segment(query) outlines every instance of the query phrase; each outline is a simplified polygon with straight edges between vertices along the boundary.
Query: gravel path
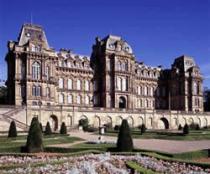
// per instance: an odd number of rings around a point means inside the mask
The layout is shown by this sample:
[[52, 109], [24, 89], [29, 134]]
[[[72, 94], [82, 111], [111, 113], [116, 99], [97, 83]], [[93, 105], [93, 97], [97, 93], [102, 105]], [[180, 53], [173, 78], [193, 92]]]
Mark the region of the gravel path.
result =
[[[167, 152], [172, 153], [179, 153], [183, 152], [199, 150], [204, 149], [209, 149], [210, 147], [210, 140], [189, 141], [168, 140], [152, 139], [134, 139], [134, 146], [137, 148], [152, 150]], [[78, 137], [86, 140], [87, 141], [94, 141], [98, 140], [99, 135], [93, 135], [95, 134], [79, 131], [77, 132], [71, 132], [70, 136]], [[107, 141], [117, 141], [117, 138], [115, 137], [108, 136], [104, 136], [103, 135], [102, 140]]]

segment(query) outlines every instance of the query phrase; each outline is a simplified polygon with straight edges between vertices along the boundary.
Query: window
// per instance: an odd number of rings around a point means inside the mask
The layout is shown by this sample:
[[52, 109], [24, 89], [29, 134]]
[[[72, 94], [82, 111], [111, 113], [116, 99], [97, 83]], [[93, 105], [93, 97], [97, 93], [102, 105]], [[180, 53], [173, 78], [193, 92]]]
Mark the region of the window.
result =
[[85, 104], [88, 105], [90, 101], [90, 97], [88, 96], [86, 96], [85, 99]]
[[32, 95], [35, 96], [41, 96], [41, 86], [37, 86], [35, 84], [32, 88]]
[[77, 97], [77, 104], [81, 104], [81, 96], [79, 94]]
[[45, 70], [45, 74], [48, 81], [49, 79], [50, 73], [50, 69], [48, 65]]
[[122, 81], [122, 91], [126, 91], [127, 89], [127, 87], [126, 78], [123, 78]]
[[98, 87], [97, 85], [97, 81], [95, 79], [94, 82], [94, 91], [97, 91]]
[[71, 94], [68, 94], [68, 99], [67, 97], [68, 103], [69, 104], [71, 104], [73, 100], [73, 98]]
[[85, 91], [89, 91], [90, 85], [89, 86], [89, 81], [87, 80], [85, 80]]
[[46, 97], [49, 98], [50, 98], [50, 88], [48, 86], [46, 89]]
[[68, 79], [68, 89], [71, 90], [73, 85], [72, 83], [72, 79]]
[[81, 81], [79, 80], [77, 80], [77, 90], [81, 90]]
[[148, 93], [147, 90], [147, 86], [145, 86], [144, 90], [145, 88], [144, 93], [145, 97]]
[[59, 103], [64, 103], [64, 94], [59, 94]]
[[64, 85], [64, 81], [63, 78], [59, 78], [59, 88], [62, 89], [63, 89]]
[[35, 79], [40, 79], [40, 74], [41, 70], [40, 65], [38, 62], [34, 62], [32, 65], [32, 78]]

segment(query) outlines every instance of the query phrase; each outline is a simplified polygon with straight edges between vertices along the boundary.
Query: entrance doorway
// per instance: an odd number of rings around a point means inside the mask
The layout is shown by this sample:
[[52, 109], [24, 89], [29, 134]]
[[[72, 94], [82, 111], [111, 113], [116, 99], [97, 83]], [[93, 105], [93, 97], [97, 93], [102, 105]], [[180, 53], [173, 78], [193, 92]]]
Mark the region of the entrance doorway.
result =
[[126, 108], [126, 98], [122, 96], [119, 98], [119, 108], [123, 109]]
[[167, 119], [163, 117], [160, 119], [162, 121], [164, 128], [165, 129], [169, 129], [169, 123]]
[[56, 131], [58, 128], [58, 120], [56, 116], [55, 115], [51, 115], [50, 118], [50, 124], [52, 128], [53, 131]]

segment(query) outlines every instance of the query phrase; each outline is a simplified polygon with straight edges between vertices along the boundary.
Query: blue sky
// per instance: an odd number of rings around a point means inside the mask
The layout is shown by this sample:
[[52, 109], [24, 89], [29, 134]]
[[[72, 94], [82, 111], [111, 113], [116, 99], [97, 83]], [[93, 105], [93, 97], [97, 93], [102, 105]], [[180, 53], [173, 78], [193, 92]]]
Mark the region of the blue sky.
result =
[[90, 55], [92, 45], [95, 41], [95, 37], [98, 36], [102, 38], [109, 34], [118, 35], [122, 37], [131, 45], [138, 60], [143, 61], [147, 64], [153, 66], [162, 65], [166, 68], [170, 68], [174, 58], [184, 54], [194, 57], [196, 62], [200, 67], [205, 78], [204, 85], [210, 87], [210, 0], [130, 0], [128, 1], [118, 0], [35, 0], [1, 0], [0, 6], [0, 79], [6, 79], [6, 65], [4, 58], [7, 51], [7, 40], [17, 40], [18, 35], [22, 24], [31, 21], [31, 13], [33, 17], [33, 23], [42, 25], [44, 27], [50, 46], [58, 50], [61, 48], [69, 48], [74, 52], [86, 55]]

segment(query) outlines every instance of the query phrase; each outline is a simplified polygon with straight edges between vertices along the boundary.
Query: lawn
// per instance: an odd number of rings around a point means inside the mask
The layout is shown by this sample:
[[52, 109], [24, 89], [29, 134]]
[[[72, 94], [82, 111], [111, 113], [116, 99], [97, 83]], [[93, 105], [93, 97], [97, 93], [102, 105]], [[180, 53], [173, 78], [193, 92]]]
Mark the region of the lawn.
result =
[[[176, 140], [210, 140], [210, 130], [191, 130], [189, 134], [184, 136], [183, 136], [181, 131], [172, 132], [168, 131], [149, 131], [151, 130], [146, 131], [143, 135], [140, 134], [140, 130], [135, 129], [133, 130], [132, 131], [132, 136], [133, 138], [146, 139], [159, 139]], [[104, 134], [107, 136], [116, 136], [118, 135], [118, 131], [110, 130], [109, 130]]]
[[[20, 152], [20, 147], [25, 145], [26, 144], [26, 140], [27, 136], [19, 136], [15, 138], [9, 138], [5, 136], [1, 136], [0, 139], [0, 153], [8, 152], [6, 153], [15, 152]], [[82, 139], [75, 137], [73, 137], [65, 135], [55, 134], [51, 134], [53, 135], [48, 135], [43, 137], [44, 146], [56, 144], [59, 144], [72, 143], [76, 141], [81, 141]]]

